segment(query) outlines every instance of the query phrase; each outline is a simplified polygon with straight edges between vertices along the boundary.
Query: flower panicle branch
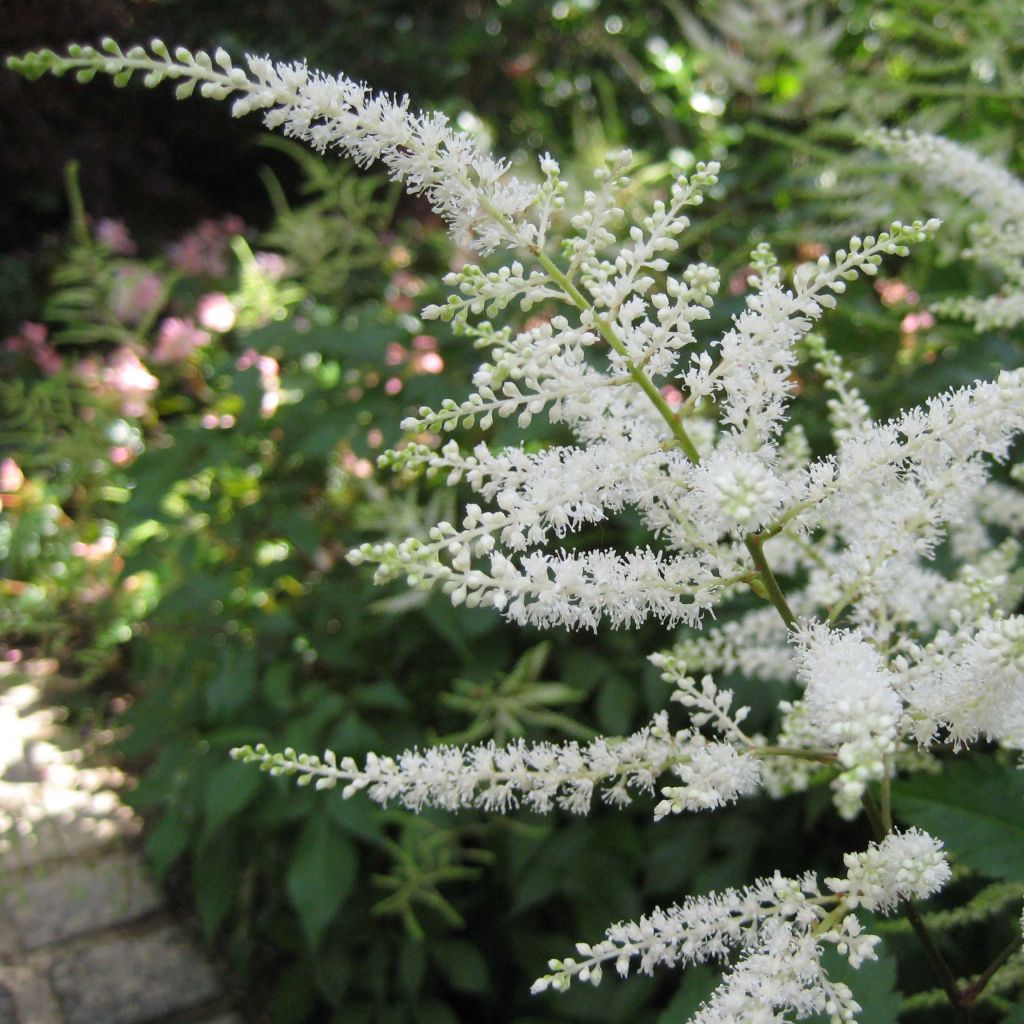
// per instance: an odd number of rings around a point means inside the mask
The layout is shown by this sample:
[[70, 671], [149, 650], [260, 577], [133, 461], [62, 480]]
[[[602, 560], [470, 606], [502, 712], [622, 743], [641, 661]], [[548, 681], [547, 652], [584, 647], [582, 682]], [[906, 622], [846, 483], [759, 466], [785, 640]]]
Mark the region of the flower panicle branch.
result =
[[595, 796], [618, 807], [632, 802], [634, 792], [653, 793], [659, 777], [672, 772], [682, 784], [663, 789], [664, 798], [655, 808], [656, 819], [670, 813], [717, 808], [757, 790], [760, 763], [752, 753], [724, 743], [710, 742], [692, 730], [669, 731], [667, 713], [661, 712], [649, 725], [625, 738], [601, 738], [581, 746], [578, 742], [529, 744], [521, 739], [500, 747], [492, 742], [468, 747], [445, 746], [408, 750], [392, 758], [370, 753], [361, 768], [352, 757], [339, 758], [330, 750], [321, 757], [289, 750], [273, 754], [264, 745], [237, 747], [230, 752], [233, 758], [256, 765], [273, 775], [296, 775], [299, 784], [327, 790], [340, 786], [345, 799], [362, 792], [383, 806], [394, 802], [416, 812], [429, 805], [449, 810], [472, 808], [502, 812], [521, 806], [544, 814], [558, 808], [580, 814], [588, 812]]

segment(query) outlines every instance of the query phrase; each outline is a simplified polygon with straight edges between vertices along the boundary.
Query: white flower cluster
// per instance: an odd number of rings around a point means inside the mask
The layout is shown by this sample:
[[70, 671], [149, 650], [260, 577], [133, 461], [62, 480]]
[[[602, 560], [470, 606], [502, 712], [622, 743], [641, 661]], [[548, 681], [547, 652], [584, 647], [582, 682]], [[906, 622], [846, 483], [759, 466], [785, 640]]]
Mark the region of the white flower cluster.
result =
[[969, 296], [947, 300], [935, 305], [936, 311], [973, 322], [978, 331], [1014, 327], [1024, 322], [1024, 184], [1004, 168], [966, 147], [939, 136], [902, 130], [879, 130], [868, 135], [868, 141], [893, 154], [908, 165], [934, 193], [942, 189], [954, 190], [964, 202], [972, 215], [969, 227], [971, 245], [963, 255], [995, 268], [1005, 276], [1005, 284], [997, 294], [984, 298]]
[[868, 782], [884, 778], [887, 760], [896, 750], [902, 705], [893, 685], [895, 676], [885, 668], [881, 655], [856, 632], [829, 629], [819, 623], [800, 628], [796, 633], [798, 673], [806, 688], [805, 702], [809, 713], [809, 722], [827, 749], [835, 749], [842, 771], [835, 781], [838, 808], [848, 817], [855, 817]]
[[880, 844], [873, 844], [865, 852], [844, 854], [844, 863], [848, 870], [845, 878], [830, 878], [825, 881], [831, 890], [839, 894], [850, 908], [861, 906], [870, 911], [891, 912], [901, 900], [927, 897], [941, 890], [952, 875], [940, 841], [917, 828], [901, 833], [890, 833]]
[[824, 1013], [836, 1024], [854, 1019], [860, 1008], [846, 985], [832, 982], [821, 963], [821, 955], [830, 944], [855, 967], [876, 957], [874, 948], [880, 940], [867, 932], [851, 912], [858, 907], [886, 914], [904, 900], [932, 895], [942, 889], [951, 876], [940, 842], [921, 830], [893, 833], [862, 852], [845, 854], [846, 877], [825, 879], [832, 896], [825, 895], [811, 873], [795, 880], [776, 874], [747, 888], [688, 898], [682, 903], [609, 928], [604, 939], [596, 944], [577, 943], [575, 957], [551, 960], [548, 974], [535, 981], [533, 991], [565, 990], [576, 980], [598, 985], [609, 962], [623, 978], [633, 969], [650, 975], [656, 966], [728, 960], [730, 953], [740, 952], [740, 958], [690, 1024], [733, 1024], [740, 1021], [782, 1021], [789, 1012], [798, 1020]]
[[687, 811], [720, 807], [757, 788], [759, 764], [753, 756], [724, 743], [710, 743], [693, 730], [669, 731], [667, 713], [661, 711], [650, 725], [623, 739], [600, 738], [582, 747], [577, 742], [529, 744], [520, 739], [501, 747], [491, 743], [468, 748], [445, 746], [406, 751], [395, 758], [369, 754], [362, 768], [350, 757], [339, 758], [330, 750], [322, 758], [289, 750], [272, 754], [265, 746], [235, 748], [231, 756], [259, 766], [273, 775], [298, 774], [300, 784], [315, 783], [316, 789], [330, 789], [342, 784], [345, 799], [363, 791], [373, 800], [384, 805], [394, 802], [417, 812], [427, 805], [451, 810], [472, 807], [503, 813], [520, 805], [543, 814], [557, 807], [575, 813], [587, 813], [597, 790], [604, 801], [619, 806], [631, 803], [630, 788], [651, 793], [659, 776], [671, 771], [679, 777], [683, 785], [664, 790], [668, 798], [656, 807], [656, 817]]

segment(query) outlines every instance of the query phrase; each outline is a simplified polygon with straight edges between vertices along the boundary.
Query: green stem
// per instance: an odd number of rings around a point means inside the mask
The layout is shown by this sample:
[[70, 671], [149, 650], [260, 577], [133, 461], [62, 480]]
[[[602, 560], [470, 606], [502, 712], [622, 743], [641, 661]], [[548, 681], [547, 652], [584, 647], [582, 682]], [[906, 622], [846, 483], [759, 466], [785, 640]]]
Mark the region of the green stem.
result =
[[64, 174], [66, 192], [70, 209], [70, 220], [73, 233], [76, 243], [85, 248], [92, 248], [92, 242], [89, 232], [86, 212], [80, 184], [79, 174], [80, 166], [79, 161], [71, 160], [66, 165]]
[[903, 914], [910, 924], [930, 960], [950, 1003], [957, 1012], [960, 1019], [964, 1021], [969, 1020], [969, 1007], [964, 1005], [963, 996], [957, 984], [956, 979], [935, 943], [922, 917], [912, 902], [902, 900], [900, 907]]
[[759, 573], [760, 581], [764, 589], [764, 596], [776, 609], [788, 628], [793, 628], [796, 623], [796, 617], [789, 606], [784, 594], [775, 577], [764, 555], [762, 537], [758, 534], [748, 534], [743, 540]]
[[[944, 991], [950, 1003], [963, 1021], [969, 1020], [968, 1008], [962, 1003], [963, 995], [958, 986], [955, 976], [936, 945], [933, 938], [915, 905], [909, 900], [904, 900], [900, 902], [900, 910], [910, 925], [930, 961]], [[867, 788], [862, 801], [864, 809], [879, 842], [888, 834], [882, 813], [871, 791]]]
[[891, 776], [892, 760], [891, 755], [884, 755], [884, 773], [881, 786], [881, 815], [882, 827], [887, 835], [892, 832], [893, 826], [891, 806]]
[[997, 972], [1021, 946], [1021, 939], [1017, 937], [1007, 944], [994, 960], [977, 979], [968, 985], [961, 994], [961, 1006], [968, 1009], [973, 1006], [981, 994]]
[[[612, 349], [620, 355], [628, 359], [628, 352], [607, 322], [598, 315], [591, 304], [548, 255], [536, 248], [533, 253], [542, 267], [561, 288], [578, 309], [589, 312], [593, 317], [595, 326]], [[674, 437], [691, 463], [696, 464], [700, 461], [699, 453], [680, 422], [658, 389], [640, 366], [630, 364], [630, 376], [645, 393], [669, 427]]]
[[831, 763], [836, 761], [836, 755], [830, 751], [807, 749], [798, 749], [779, 746], [753, 746], [750, 751], [757, 757], [776, 756], [786, 756], [804, 760], [810, 760], [825, 763]]

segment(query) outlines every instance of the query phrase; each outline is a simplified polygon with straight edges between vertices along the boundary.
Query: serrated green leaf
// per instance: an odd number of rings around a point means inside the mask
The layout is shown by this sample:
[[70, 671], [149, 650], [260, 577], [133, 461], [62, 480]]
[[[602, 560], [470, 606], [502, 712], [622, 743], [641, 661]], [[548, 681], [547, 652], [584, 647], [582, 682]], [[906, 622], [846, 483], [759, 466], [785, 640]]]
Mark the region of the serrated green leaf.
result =
[[307, 822], [292, 858], [286, 877], [286, 886], [290, 901], [297, 913], [310, 946], [316, 948], [324, 931], [336, 915], [353, 887], [358, 871], [358, 854], [351, 840], [339, 832], [325, 815], [316, 815]]
[[893, 787], [893, 806], [899, 818], [908, 824], [919, 826], [942, 840], [947, 848], [966, 864], [991, 877], [1024, 881], [1024, 774], [1010, 766], [998, 764], [994, 759], [964, 758], [945, 762], [940, 776], [924, 774], [896, 782]]

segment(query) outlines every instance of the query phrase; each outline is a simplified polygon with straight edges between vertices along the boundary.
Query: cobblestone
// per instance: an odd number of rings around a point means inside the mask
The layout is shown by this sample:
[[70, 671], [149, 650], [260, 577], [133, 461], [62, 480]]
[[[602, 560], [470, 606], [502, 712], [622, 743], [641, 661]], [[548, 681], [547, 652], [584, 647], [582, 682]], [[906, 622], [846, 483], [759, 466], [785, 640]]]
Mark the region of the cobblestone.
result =
[[216, 998], [220, 991], [215, 974], [178, 926], [167, 925], [139, 936], [115, 937], [55, 955], [49, 974], [67, 1024], [139, 1024], [178, 1011], [198, 1006]]
[[216, 973], [186, 930], [172, 919], [139, 854], [128, 848], [141, 823], [115, 794], [120, 779], [116, 770], [83, 768], [78, 752], [62, 747], [59, 712], [48, 708], [42, 695], [46, 672], [37, 666], [13, 681], [5, 678], [14, 668], [0, 663], [0, 1024], [244, 1024], [240, 1017], [230, 1012]]
[[58, 864], [6, 881], [5, 906], [17, 924], [20, 943], [25, 950], [32, 950], [88, 932], [133, 920], [161, 907], [161, 897], [146, 875], [139, 855], [117, 851], [93, 861], [74, 861]]

